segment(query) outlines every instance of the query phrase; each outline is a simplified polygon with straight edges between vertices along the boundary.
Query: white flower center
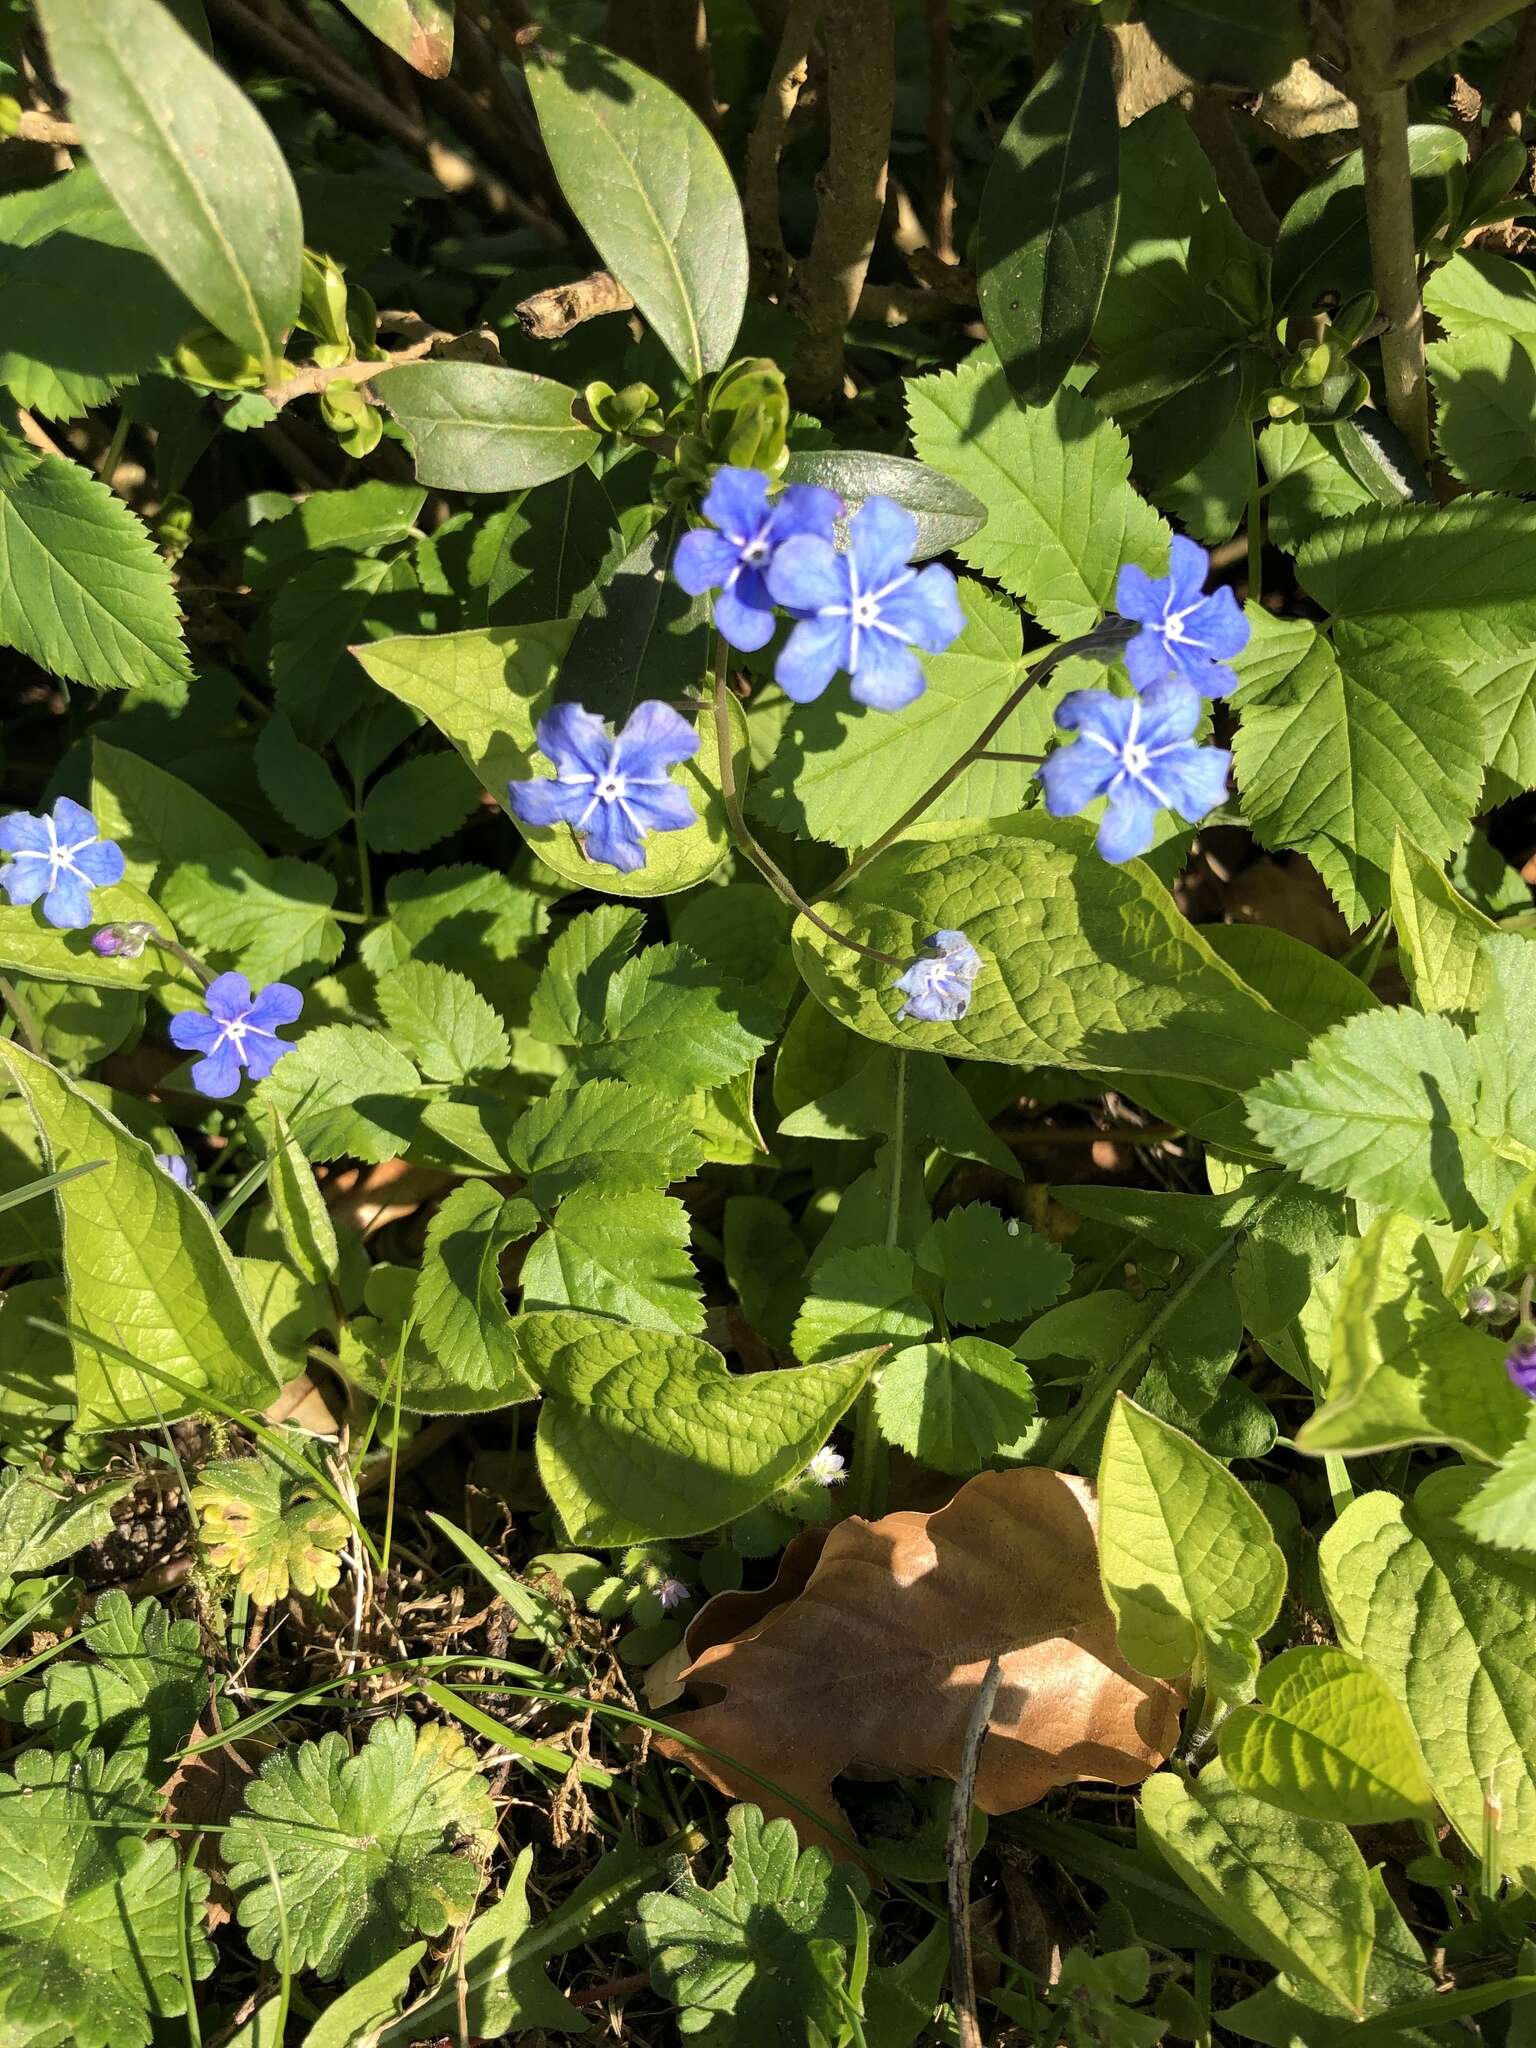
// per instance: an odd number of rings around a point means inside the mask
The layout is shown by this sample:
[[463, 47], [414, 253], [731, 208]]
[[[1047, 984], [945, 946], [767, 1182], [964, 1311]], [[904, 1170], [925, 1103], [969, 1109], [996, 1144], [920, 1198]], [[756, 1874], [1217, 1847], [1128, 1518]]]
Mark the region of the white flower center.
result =
[[769, 559], [771, 552], [768, 542], [761, 535], [750, 540], [742, 550], [741, 559], [744, 565], [755, 568], [760, 566]]
[[596, 783], [595, 794], [598, 801], [611, 802], [621, 799], [624, 793], [625, 785], [623, 778], [610, 772]]
[[851, 617], [854, 625], [861, 628], [873, 628], [879, 624], [879, 607], [875, 595], [860, 595], [854, 598], [851, 607]]
[[1127, 741], [1123, 751], [1123, 763], [1125, 771], [1133, 777], [1143, 777], [1150, 766], [1152, 757], [1149, 749], [1144, 745], [1136, 741]]

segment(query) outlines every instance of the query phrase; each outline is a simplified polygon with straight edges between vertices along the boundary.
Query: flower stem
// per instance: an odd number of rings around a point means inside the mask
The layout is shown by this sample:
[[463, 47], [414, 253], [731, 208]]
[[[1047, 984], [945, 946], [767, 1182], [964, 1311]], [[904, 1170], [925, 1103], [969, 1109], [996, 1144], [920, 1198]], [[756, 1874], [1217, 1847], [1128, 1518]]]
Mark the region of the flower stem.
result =
[[1047, 678], [1059, 664], [1072, 656], [1116, 648], [1128, 641], [1139, 627], [1112, 615], [1091, 632], [1052, 647], [1026, 670], [1022, 680], [970, 745], [884, 833], [854, 857], [822, 894], [834, 895], [923, 816], [937, 799], [982, 756], [1030, 691]]
[[9, 979], [0, 977], [0, 1002], [13, 1018], [24, 1047], [28, 1052], [40, 1057], [43, 1053], [42, 1042], [31, 1010]]
[[150, 933], [149, 943], [171, 954], [194, 972], [205, 987], [211, 984], [215, 977], [210, 969], [195, 955], [167, 934], [155, 929]]
[[1263, 496], [1260, 485], [1257, 433], [1250, 430], [1249, 439], [1250, 478], [1247, 511], [1248, 601], [1257, 605], [1262, 603], [1262, 540]]
[[861, 957], [901, 970], [910, 962], [853, 939], [827, 922], [806, 902], [752, 834], [744, 818], [735, 776], [727, 678], [728, 649], [723, 636], [717, 636], [713, 701], [721, 790], [729, 825], [738, 845], [780, 897], [826, 936]]

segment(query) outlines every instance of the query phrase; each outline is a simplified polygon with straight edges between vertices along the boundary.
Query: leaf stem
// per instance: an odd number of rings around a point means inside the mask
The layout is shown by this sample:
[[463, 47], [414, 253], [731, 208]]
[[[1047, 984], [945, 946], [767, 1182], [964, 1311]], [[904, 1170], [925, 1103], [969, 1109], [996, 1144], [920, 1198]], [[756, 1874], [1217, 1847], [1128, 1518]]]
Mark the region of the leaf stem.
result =
[[8, 978], [0, 977], [0, 1001], [13, 1018], [23, 1045], [27, 1051], [39, 1057], [43, 1057], [43, 1047], [36, 1023], [29, 1007]]
[[1248, 601], [1256, 605], [1262, 604], [1262, 542], [1263, 498], [1261, 490], [1257, 438], [1256, 431], [1249, 430], [1249, 469], [1250, 473], [1247, 516]]

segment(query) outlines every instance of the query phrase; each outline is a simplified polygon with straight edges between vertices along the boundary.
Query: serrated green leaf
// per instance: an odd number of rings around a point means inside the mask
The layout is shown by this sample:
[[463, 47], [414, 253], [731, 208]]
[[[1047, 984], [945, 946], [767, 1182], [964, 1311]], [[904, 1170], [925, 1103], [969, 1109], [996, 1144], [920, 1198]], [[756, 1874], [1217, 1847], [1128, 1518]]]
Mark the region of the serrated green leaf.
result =
[[308, 1597], [331, 1590], [340, 1578], [341, 1554], [353, 1531], [348, 1516], [321, 1493], [299, 1452], [286, 1463], [267, 1455], [218, 1461], [202, 1467], [190, 1499], [209, 1564], [232, 1575], [254, 1605], [265, 1608], [287, 1599], [290, 1590]]
[[505, 1198], [485, 1182], [473, 1181], [456, 1188], [442, 1204], [429, 1227], [412, 1303], [415, 1319], [405, 1365], [403, 1401], [415, 1412], [468, 1412], [509, 1405], [532, 1397], [535, 1391], [521, 1356], [516, 1325], [508, 1312], [499, 1274], [499, 1257], [507, 1246], [535, 1230], [539, 1219], [531, 1203], [518, 1197]]
[[590, 1184], [614, 1190], [657, 1188], [691, 1177], [702, 1160], [704, 1147], [694, 1132], [688, 1106], [645, 1087], [618, 1080], [593, 1080], [563, 1087], [535, 1104], [521, 1116], [509, 1135], [507, 1162], [528, 1178], [530, 1198], [545, 1209], [573, 1190]]
[[479, 785], [457, 753], [441, 751], [414, 756], [390, 769], [370, 788], [362, 812], [363, 833], [370, 847], [382, 853], [412, 853], [422, 851], [458, 830], [479, 802]]
[[1343, 1651], [1319, 1645], [1287, 1650], [1265, 1667], [1258, 1678], [1258, 1706], [1236, 1708], [1222, 1723], [1219, 1736], [1220, 1759], [1233, 1783], [1241, 1790], [1305, 1818], [1360, 1826], [1421, 1817], [1432, 1811], [1432, 1796], [1413, 1732], [1400, 1705], [1377, 1676]]
[[571, 409], [579, 394], [557, 381], [499, 365], [468, 362], [416, 362], [385, 371], [373, 381], [382, 402], [404, 429], [412, 446], [417, 481], [430, 488], [474, 492], [502, 492], [521, 489], [556, 479], [581, 466], [599, 445], [600, 435], [575, 421]]
[[260, 1115], [274, 1109], [287, 1123], [305, 1156], [317, 1162], [350, 1155], [375, 1163], [403, 1155], [420, 1122], [424, 1098], [416, 1066], [381, 1033], [361, 1026], [333, 1025], [306, 1032], [259, 1087], [253, 1101]]
[[[152, 990], [168, 999], [173, 985], [190, 989], [196, 985], [191, 970], [157, 946], [149, 945], [137, 959], [98, 957], [91, 947], [92, 930], [49, 927], [35, 906], [20, 908], [0, 904], [0, 971], [40, 982], [76, 985], [101, 990]], [[92, 893], [92, 912], [100, 922], [148, 922], [164, 933], [171, 922], [156, 903], [127, 881]]]
[[104, 1592], [80, 1638], [90, 1660], [64, 1659], [50, 1663], [41, 1686], [26, 1700], [25, 1724], [42, 1732], [55, 1748], [80, 1752], [96, 1748], [110, 1756], [127, 1755], [146, 1782], [158, 1785], [171, 1768], [171, 1760], [189, 1736], [208, 1698], [208, 1676], [199, 1624], [191, 1619], [174, 1620], [152, 1596], [134, 1603], [124, 1591]]
[[1375, 1919], [1366, 1864], [1344, 1826], [1290, 1816], [1238, 1789], [1217, 1762], [1191, 1782], [1165, 1771], [1148, 1780], [1141, 1797], [1140, 1817], [1157, 1847], [1204, 1906], [1260, 1956], [1282, 1970], [1309, 1978], [1357, 2013], [1361, 2010]]
[[1536, 1442], [1527, 1429], [1527, 1434], [1458, 1509], [1456, 1521], [1474, 1540], [1500, 1549], [1536, 1552]]
[[919, 1265], [942, 1285], [944, 1313], [950, 1324], [975, 1327], [1022, 1318], [1045, 1309], [1063, 1293], [1071, 1280], [1071, 1259], [1034, 1230], [988, 1205], [976, 1203], [956, 1207], [930, 1228], [916, 1249]]
[[277, 141], [248, 100], [167, 8], [134, 0], [40, 0], [39, 13], [53, 62], [92, 161], [112, 195], [163, 267], [207, 321], [258, 359], [274, 367], [299, 309], [302, 226], [297, 195]]
[[741, 208], [730, 171], [701, 121], [671, 90], [627, 60], [575, 37], [545, 35], [525, 73], [543, 139], [562, 192], [609, 269], [626, 289], [691, 384], [728, 362], [740, 326], [747, 289], [747, 244]]
[[1168, 538], [1164, 522], [1129, 486], [1130, 453], [1124, 434], [1072, 389], [1060, 389], [1049, 403], [1026, 412], [1014, 404], [1001, 368], [982, 359], [955, 372], [913, 380], [905, 387], [914, 445], [922, 459], [955, 478], [987, 506], [988, 520], [981, 532], [956, 544], [960, 559], [1023, 599], [1048, 633], [1064, 638], [1090, 630], [1110, 607], [1119, 566], [1128, 561], [1160, 574], [1166, 569]]
[[724, 979], [784, 1006], [799, 985], [788, 943], [792, 914], [775, 890], [756, 882], [734, 882], [697, 892], [671, 910], [671, 936]]
[[261, 849], [244, 829], [189, 784], [138, 753], [113, 746], [97, 735], [91, 742], [92, 775], [90, 807], [103, 837], [118, 842], [125, 856], [125, 881], [149, 892], [169, 870], [189, 861], [231, 856], [260, 861]]
[[612, 1194], [600, 1189], [576, 1189], [566, 1197], [524, 1261], [521, 1278], [525, 1309], [570, 1308], [606, 1315], [640, 1328], [695, 1334], [704, 1328], [705, 1315], [698, 1278], [688, 1251], [692, 1226], [687, 1210], [678, 1199], [645, 1189]]
[[12, 1579], [47, 1571], [110, 1532], [113, 1526], [112, 1506], [131, 1490], [131, 1481], [114, 1481], [76, 1492], [34, 1474], [7, 1467], [0, 1475], [0, 1578]]
[[600, 1030], [607, 990], [615, 973], [634, 950], [644, 930], [644, 913], [607, 903], [570, 918], [552, 939], [530, 1007], [529, 1022], [533, 1034], [553, 1046], [577, 1046]]
[[1265, 1516], [1238, 1479], [1198, 1444], [1122, 1394], [1117, 1397], [1106, 1431], [1099, 1471], [1101, 1575], [1123, 1655], [1134, 1668], [1160, 1676], [1176, 1676], [1190, 1669], [1200, 1652], [1233, 1634], [1257, 1640], [1273, 1624], [1286, 1588], [1286, 1565]]
[[446, 968], [414, 959], [381, 976], [376, 989], [380, 1010], [389, 1029], [413, 1057], [428, 1079], [451, 1082], [468, 1081], [472, 1075], [498, 1071], [509, 1064], [510, 1050], [504, 1028], [489, 1003], [464, 976]]
[[1506, 331], [1493, 326], [1432, 343], [1425, 352], [1435, 403], [1435, 445], [1451, 474], [1477, 489], [1527, 494], [1536, 489], [1536, 460], [1530, 451], [1536, 428], [1536, 359], [1530, 345]]
[[913, 1255], [895, 1246], [870, 1245], [833, 1251], [817, 1262], [812, 1286], [794, 1323], [790, 1345], [796, 1357], [807, 1363], [822, 1363], [876, 1346], [896, 1344], [927, 1334], [935, 1321], [931, 1310], [918, 1296]]
[[281, 582], [268, 618], [268, 664], [276, 699], [304, 738], [317, 746], [335, 738], [347, 721], [366, 705], [372, 693], [350, 657], [355, 643], [377, 640], [416, 622], [409, 596], [419, 587], [408, 556], [370, 558], [331, 550], [309, 559]]
[[355, 1757], [338, 1732], [279, 1752], [264, 1763], [224, 1841], [224, 1861], [253, 1954], [267, 1958], [280, 1952], [279, 1884], [293, 1964], [329, 1980], [342, 1973], [352, 1982], [381, 1964], [413, 1932], [437, 1935], [468, 1920], [483, 1880], [475, 1856], [487, 1854], [495, 1843], [495, 1811], [473, 1754], [456, 1731], [441, 1725], [418, 1727], [404, 1717], [378, 1722]]
[[288, 857], [253, 860], [243, 855], [222, 855], [213, 859], [185, 862], [168, 874], [162, 892], [166, 909], [193, 947], [219, 970], [235, 969], [247, 975], [255, 988], [294, 975], [306, 980], [338, 957], [344, 944], [341, 926], [328, 914], [336, 896], [336, 878], [317, 864]]
[[1437, 1801], [1476, 1857], [1484, 1852], [1485, 1802], [1492, 1794], [1502, 1807], [1496, 1840], [1499, 1863], [1510, 1874], [1536, 1860], [1536, 1675], [1527, 1651], [1536, 1623], [1536, 1561], [1484, 1546], [1464, 1531], [1455, 1519], [1478, 1485], [1472, 1474], [1448, 1469], [1425, 1480], [1410, 1503], [1377, 1491], [1354, 1500], [1322, 1539], [1319, 1556], [1324, 1588], [1342, 1646], [1378, 1674], [1405, 1709], [1415, 1730]]
[[[41, 1060], [0, 1039], [0, 1064], [26, 1100], [53, 1170], [94, 1159], [105, 1163], [97, 1170], [60, 1184], [52, 1193], [63, 1232], [67, 1320], [73, 1340], [81, 1427], [113, 1429], [133, 1420], [157, 1420], [191, 1412], [203, 1387], [235, 1406], [261, 1408], [283, 1378], [206, 1206], [155, 1165], [152, 1149]], [[141, 1373], [118, 1357], [126, 1349], [144, 1367]]]
[[1401, 831], [1394, 847], [1391, 872], [1391, 911], [1405, 977], [1421, 1010], [1470, 1015], [1480, 1008], [1488, 990], [1489, 961], [1481, 951], [1483, 940], [1499, 927], [1460, 895], [1442, 871]]
[[504, 1014], [512, 1009], [514, 998], [525, 998], [531, 975], [517, 958], [545, 928], [546, 899], [504, 874], [468, 865], [451, 865], [430, 870], [412, 869], [391, 877], [386, 890], [387, 919], [365, 933], [359, 950], [363, 963], [376, 977], [412, 957], [450, 968], [472, 981]]
[[[1027, 1450], [1035, 1412], [1034, 1388], [1027, 1367], [1011, 1352], [982, 1338], [968, 1336], [904, 1347], [880, 1365], [874, 1401], [875, 1417], [882, 1436], [927, 1466], [953, 1475], [970, 1476], [996, 1461], [1022, 1458]], [[818, 1281], [826, 1269], [818, 1266]]]
[[771, 1007], [750, 991], [724, 983], [714, 970], [677, 945], [653, 946], [618, 967], [603, 993], [602, 1021], [585, 1036], [579, 1055], [583, 1073], [644, 1082], [682, 1092], [716, 1087], [748, 1069], [772, 1041], [778, 1020]]
[[287, 716], [280, 711], [267, 720], [257, 738], [253, 755], [258, 781], [271, 804], [291, 825], [311, 839], [325, 839], [342, 829], [352, 816], [352, 808], [319, 752], [298, 738]]
[[49, 672], [100, 690], [132, 688], [170, 700], [191, 675], [169, 571], [141, 521], [95, 477], [62, 457], [46, 456], [19, 479], [0, 479], [0, 643], [16, 648]]
[[267, 1185], [273, 1213], [287, 1257], [299, 1279], [314, 1288], [334, 1288], [340, 1276], [340, 1253], [335, 1227], [307, 1159], [275, 1107], [270, 1107], [265, 1121], [267, 1149], [272, 1163]]
[[1292, 421], [1271, 423], [1258, 434], [1259, 452], [1270, 487], [1267, 508], [1267, 530], [1274, 543], [1292, 553], [1322, 524], [1374, 504], [1373, 494], [1359, 481], [1339, 454], [1331, 429]]
[[829, 1365], [745, 1375], [732, 1374], [719, 1354], [695, 1338], [634, 1329], [570, 1311], [521, 1317], [517, 1335], [525, 1363], [544, 1393], [538, 1432], [539, 1473], [572, 1542], [604, 1546], [699, 1533], [747, 1512], [798, 1474], [857, 1395], [872, 1365], [870, 1354]]

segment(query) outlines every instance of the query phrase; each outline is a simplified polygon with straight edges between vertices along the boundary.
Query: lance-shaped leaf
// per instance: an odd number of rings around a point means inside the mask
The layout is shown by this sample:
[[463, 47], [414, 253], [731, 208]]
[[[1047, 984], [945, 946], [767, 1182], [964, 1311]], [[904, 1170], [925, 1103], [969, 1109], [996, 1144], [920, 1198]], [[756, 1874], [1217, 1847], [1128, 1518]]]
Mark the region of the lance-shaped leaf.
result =
[[868, 451], [831, 448], [792, 450], [783, 471], [785, 481], [819, 485], [840, 495], [850, 517], [869, 496], [891, 497], [916, 519], [919, 533], [909, 559], [917, 562], [947, 552], [984, 525], [988, 512], [979, 499], [949, 476], [915, 459]]
[[525, 72], [541, 132], [563, 194], [615, 278], [626, 288], [690, 383], [723, 366], [731, 354], [744, 310], [748, 267], [745, 227], [733, 177], [703, 123], [672, 90], [624, 59], [573, 36], [539, 43]]
[[261, 362], [273, 366], [299, 309], [302, 229], [297, 193], [276, 139], [245, 96], [160, 0], [41, 0], [38, 10], [52, 58], [94, 166], [129, 221], [184, 294], [212, 325]]
[[977, 227], [978, 284], [982, 317], [1020, 405], [1042, 405], [1052, 396], [1091, 335], [1114, 250], [1119, 191], [1119, 136], [1110, 40], [1092, 22], [1075, 35], [1032, 90], [1001, 140], [983, 191]]
[[447, 78], [452, 66], [454, 42], [453, 0], [342, 0], [350, 12], [377, 37], [422, 75], [434, 79]]
[[62, 1230], [66, 1287], [65, 1315], [74, 1346], [80, 1424], [87, 1428], [116, 1428], [129, 1421], [150, 1421], [191, 1412], [204, 1388], [235, 1407], [260, 1409], [283, 1379], [230, 1256], [205, 1204], [157, 1167], [152, 1149], [46, 1063], [0, 1039], [0, 1066], [27, 1101], [52, 1170], [99, 1160], [101, 1167], [60, 1184], [52, 1191]]
[[[872, 1523], [853, 1516], [831, 1529], [809, 1575], [797, 1570], [744, 1607], [730, 1594], [703, 1610], [689, 1633], [694, 1660], [685, 1673], [718, 1702], [680, 1715], [661, 1747], [722, 1790], [792, 1818], [801, 1839], [847, 1853], [827, 1828], [844, 1826], [831, 1783], [856, 1763], [896, 1775], [955, 1778], [978, 1687], [994, 1652], [1001, 1659], [1002, 1679], [976, 1776], [974, 1801], [987, 1813], [1011, 1812], [1078, 1778], [1136, 1784], [1162, 1760], [1177, 1733], [1177, 1702], [1170, 1686], [1132, 1671], [1122, 1657], [1099, 1580], [1094, 1493], [1087, 1481], [1041, 1468], [1020, 1468], [974, 1478], [934, 1514], [896, 1513]], [[822, 1828], [762, 1786], [766, 1778], [828, 1823]]]
[[374, 381], [380, 399], [405, 430], [413, 447], [417, 482], [433, 488], [479, 492], [516, 491], [559, 478], [582, 465], [599, 444], [600, 435], [575, 421], [571, 410], [578, 393], [555, 380], [498, 365], [461, 362], [417, 362], [384, 371]]
[[869, 1352], [836, 1363], [763, 1373], [732, 1374], [717, 1351], [693, 1337], [628, 1327], [591, 1315], [569, 1311], [523, 1315], [515, 1327], [525, 1367], [544, 1391], [537, 1441], [539, 1473], [574, 1543], [606, 1546], [700, 1533], [745, 1513], [798, 1475], [862, 1388], [874, 1358]]

